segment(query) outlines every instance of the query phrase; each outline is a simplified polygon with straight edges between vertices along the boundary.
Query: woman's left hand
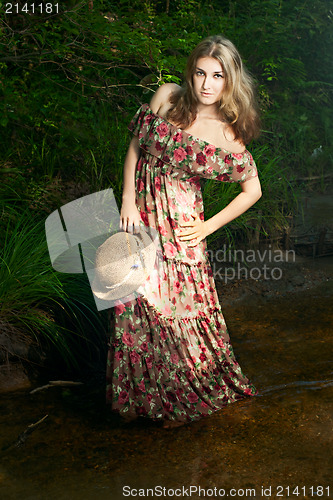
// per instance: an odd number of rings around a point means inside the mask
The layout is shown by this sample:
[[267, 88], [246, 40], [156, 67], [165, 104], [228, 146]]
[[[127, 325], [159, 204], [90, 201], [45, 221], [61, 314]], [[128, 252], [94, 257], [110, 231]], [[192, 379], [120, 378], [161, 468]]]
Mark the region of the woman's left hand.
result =
[[[208, 234], [206, 226], [204, 221], [202, 221], [197, 213], [195, 213], [190, 216], [193, 218], [193, 221], [187, 222], [182, 223], [184, 224], [179, 224], [179, 227], [183, 229], [178, 232], [178, 236], [181, 241], [185, 241], [190, 240], [188, 244], [189, 247], [193, 247], [199, 244], [203, 240], [205, 239]], [[189, 228], [184, 230], [183, 228]]]

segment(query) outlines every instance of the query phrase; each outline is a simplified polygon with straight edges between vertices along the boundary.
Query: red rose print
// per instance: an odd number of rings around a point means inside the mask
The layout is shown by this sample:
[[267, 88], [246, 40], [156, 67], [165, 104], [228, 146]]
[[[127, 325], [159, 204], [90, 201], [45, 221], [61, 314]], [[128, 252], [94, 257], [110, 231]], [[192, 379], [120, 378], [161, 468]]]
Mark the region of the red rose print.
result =
[[158, 229], [159, 233], [163, 236], [167, 236], [168, 233], [164, 226], [160, 226], [159, 224]]
[[179, 281], [178, 280], [174, 282], [174, 289], [175, 293], [179, 294], [183, 289], [183, 288]]
[[205, 155], [201, 152], [199, 153], [198, 153], [196, 157], [196, 161], [199, 165], [203, 166], [206, 165], [207, 161], [207, 159]]
[[161, 191], [161, 181], [160, 177], [155, 177], [155, 187], [157, 191]]
[[178, 147], [174, 152], [174, 157], [177, 162], [181, 162], [182, 161], [186, 158], [187, 154], [183, 147]]
[[144, 121], [146, 125], [150, 125], [148, 124], [152, 121], [153, 117], [153, 116], [149, 114], [147, 115], [146, 116]]
[[148, 216], [145, 212], [141, 211], [140, 214], [141, 218], [145, 225], [146, 226], [148, 226], [149, 225]]
[[185, 281], [185, 277], [183, 271], [177, 271], [178, 279], [178, 280], [183, 282]]
[[187, 145], [185, 149], [188, 155], [193, 155], [193, 148], [189, 145]]
[[237, 153], [232, 154], [232, 157], [238, 160], [241, 160], [243, 158], [243, 154], [241, 153]]
[[206, 333], [210, 332], [209, 331], [209, 328], [207, 324], [208, 323], [203, 322], [202, 325], [202, 326]]
[[232, 160], [230, 155], [227, 155], [224, 160], [224, 162], [228, 165], [232, 163]]
[[[155, 144], [155, 147], [157, 151], [162, 151], [164, 147], [163, 144], [157, 141]], [[159, 166], [161, 166], [160, 164]]]
[[[165, 341], [167, 338], [167, 333], [165, 329], [163, 328], [160, 333], [161, 339]], [[167, 306], [170, 311], [169, 314], [171, 314], [171, 309]]]
[[130, 353], [130, 357], [132, 364], [136, 364], [140, 359], [140, 355], [135, 351], [133, 351]]
[[166, 411], [171, 412], [173, 411], [173, 407], [171, 403], [170, 402], [166, 402], [164, 403], [163, 404], [163, 405]]
[[146, 398], [149, 403], [150, 403], [153, 397], [152, 394], [148, 393]]
[[115, 353], [115, 358], [119, 361], [124, 358], [122, 357], [124, 356], [122, 351], [118, 351], [116, 352]]
[[141, 381], [138, 385], [138, 390], [139, 388], [141, 392], [146, 392], [145, 385], [143, 380], [141, 380]]
[[216, 179], [220, 181], [227, 182], [230, 180], [230, 179], [229, 175], [225, 173], [225, 174], [218, 175]]
[[177, 388], [175, 392], [176, 394], [179, 399], [182, 397], [183, 392], [184, 392], [182, 388], [180, 387], [181, 388]]
[[136, 411], [138, 416], [143, 415], [147, 415], [147, 410], [142, 406], [138, 407], [137, 407]]
[[214, 155], [214, 154], [216, 150], [215, 146], [208, 144], [210, 145], [206, 145], [204, 149], [204, 152], [206, 156], [210, 156]]
[[142, 169], [142, 160], [141, 157], [137, 164], [136, 169], [136, 170], [140, 172]]
[[192, 249], [188, 248], [186, 250], [186, 254], [189, 259], [195, 259], [195, 253]]
[[201, 353], [199, 357], [200, 361], [203, 362], [207, 359], [205, 354], [203, 353]]
[[203, 299], [201, 295], [201, 294], [196, 293], [195, 295], [194, 293], [193, 300], [196, 302], [203, 303]]
[[170, 358], [172, 363], [174, 364], [178, 364], [179, 362], [179, 357], [177, 353], [173, 353]]
[[167, 258], [172, 258], [176, 255], [177, 251], [175, 247], [171, 242], [166, 242], [168, 243], [164, 243], [163, 248], [164, 246], [165, 253]]
[[129, 399], [129, 395], [126, 391], [122, 391], [119, 393], [118, 402], [118, 403], [122, 405], [126, 403]]
[[148, 369], [151, 369], [153, 365], [152, 366], [153, 357], [152, 355], [146, 358], [146, 364]]
[[182, 134], [179, 132], [177, 132], [173, 138], [173, 141], [177, 142], [181, 142], [182, 138]]
[[193, 404], [198, 402], [198, 398], [197, 394], [194, 393], [194, 392], [190, 392], [192, 393], [189, 393], [188, 398], [189, 402]]
[[172, 229], [174, 229], [178, 228], [178, 224], [177, 221], [169, 216], [168, 215], [167, 219]]
[[144, 189], [144, 184], [142, 180], [143, 179], [138, 179], [137, 184], [137, 189], [139, 193], [143, 191]]
[[159, 373], [162, 369], [163, 371], [164, 366], [162, 362], [160, 362], [155, 365]]
[[237, 172], [241, 173], [242, 172], [244, 171], [245, 167], [241, 165], [238, 165], [237, 168]]
[[157, 131], [160, 137], [161, 138], [165, 137], [168, 133], [169, 132], [169, 128], [167, 124], [163, 122], [157, 128], [156, 126], [156, 131]]
[[208, 406], [203, 400], [200, 404], [202, 408], [207, 408]]
[[124, 313], [126, 309], [126, 308], [123, 303], [119, 303], [114, 307], [115, 313], [115, 314], [120, 315]]
[[141, 350], [145, 352], [148, 352], [148, 343], [146, 342], [142, 342], [141, 346]]
[[122, 339], [125, 344], [130, 347], [133, 347], [135, 342], [133, 336], [129, 333], [124, 332], [122, 336]]

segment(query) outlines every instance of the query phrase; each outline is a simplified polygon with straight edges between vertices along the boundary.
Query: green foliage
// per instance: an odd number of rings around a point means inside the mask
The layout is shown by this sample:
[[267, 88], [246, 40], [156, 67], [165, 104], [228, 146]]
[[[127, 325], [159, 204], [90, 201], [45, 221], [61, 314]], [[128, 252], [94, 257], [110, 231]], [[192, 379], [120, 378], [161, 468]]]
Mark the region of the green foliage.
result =
[[[43, 223], [48, 213], [70, 200], [111, 186], [120, 205], [123, 163], [130, 137], [127, 126], [138, 105], [149, 100], [158, 86], [165, 82], [181, 83], [187, 56], [200, 39], [211, 34], [221, 33], [234, 42], [258, 85], [258, 93], [263, 120], [262, 138], [249, 147], [259, 167], [263, 196], [255, 206], [221, 231], [210, 236], [209, 242], [212, 246], [222, 235], [230, 245], [233, 241], [254, 244], [258, 234], [265, 240], [282, 234], [297, 201], [297, 179], [312, 175], [324, 175], [332, 166], [333, 123], [332, 88], [333, 61], [332, 0], [316, 0], [310, 3], [297, 0], [148, 0], [98, 0], [78, 2], [69, 0], [59, 3], [60, 14], [6, 14], [3, 7], [0, 16], [0, 227], [2, 264], [0, 274], [1, 321], [39, 341], [53, 342], [69, 364], [75, 361], [74, 350], [80, 359], [93, 358], [94, 344], [103, 350], [103, 341], [100, 336], [105, 320], [94, 314], [91, 293], [81, 277], [60, 276], [51, 269], [43, 235]], [[206, 219], [222, 208], [236, 195], [238, 186], [208, 181], [203, 185]], [[77, 344], [74, 329], [83, 342]], [[314, 150], [321, 150], [317, 157], [312, 154]]]

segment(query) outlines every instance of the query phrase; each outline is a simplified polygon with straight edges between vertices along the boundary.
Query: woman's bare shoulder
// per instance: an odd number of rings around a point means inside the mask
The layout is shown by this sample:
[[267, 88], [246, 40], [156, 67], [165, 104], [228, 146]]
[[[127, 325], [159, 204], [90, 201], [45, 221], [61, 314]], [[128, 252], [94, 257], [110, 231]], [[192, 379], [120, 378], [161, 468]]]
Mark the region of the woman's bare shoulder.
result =
[[171, 104], [169, 99], [172, 94], [179, 91], [181, 87], [174, 83], [167, 83], [160, 86], [157, 90], [152, 98], [150, 103], [150, 107], [154, 114], [158, 114], [161, 116], [165, 116]]
[[243, 153], [246, 148], [246, 147], [242, 140], [241, 139], [235, 140], [235, 135], [233, 131], [231, 126], [225, 126], [223, 132], [224, 137], [226, 142], [226, 146], [225, 149], [232, 152], [236, 154], [241, 153]]

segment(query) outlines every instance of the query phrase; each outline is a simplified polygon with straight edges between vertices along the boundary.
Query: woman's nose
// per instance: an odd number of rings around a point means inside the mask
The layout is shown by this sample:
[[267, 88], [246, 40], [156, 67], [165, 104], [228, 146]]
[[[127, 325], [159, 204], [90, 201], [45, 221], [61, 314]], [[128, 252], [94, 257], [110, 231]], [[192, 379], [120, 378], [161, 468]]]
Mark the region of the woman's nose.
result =
[[203, 81], [202, 87], [204, 88], [202, 89], [208, 90], [206, 89], [210, 88], [210, 82], [208, 77], [206, 76]]

